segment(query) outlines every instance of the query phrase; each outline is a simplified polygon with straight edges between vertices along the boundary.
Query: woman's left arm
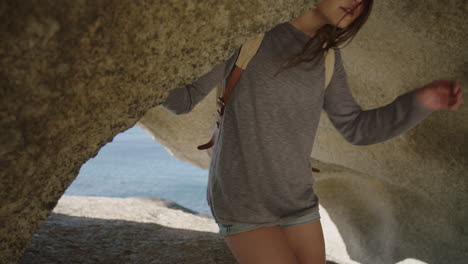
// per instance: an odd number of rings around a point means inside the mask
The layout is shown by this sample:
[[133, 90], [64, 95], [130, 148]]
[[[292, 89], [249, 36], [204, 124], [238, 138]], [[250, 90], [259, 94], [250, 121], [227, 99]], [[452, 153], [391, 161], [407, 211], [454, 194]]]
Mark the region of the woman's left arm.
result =
[[378, 143], [399, 135], [413, 127], [435, 110], [446, 109], [456, 110], [463, 102], [462, 93], [458, 82], [446, 81], [435, 81], [421, 88], [410, 91], [399, 96], [391, 103], [381, 107], [367, 110], [362, 110], [353, 97], [347, 85], [347, 78], [342, 61], [340, 51], [336, 50], [335, 68], [332, 79], [325, 93], [324, 103], [323, 107], [333, 125], [348, 142], [355, 145], [368, 145]]

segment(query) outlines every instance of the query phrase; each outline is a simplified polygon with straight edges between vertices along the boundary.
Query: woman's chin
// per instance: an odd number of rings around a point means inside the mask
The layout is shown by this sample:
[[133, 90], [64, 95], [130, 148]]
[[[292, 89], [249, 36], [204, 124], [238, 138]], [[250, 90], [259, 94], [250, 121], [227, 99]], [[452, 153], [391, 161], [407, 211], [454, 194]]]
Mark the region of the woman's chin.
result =
[[342, 29], [346, 28], [347, 27], [351, 24], [349, 23], [344, 23], [342, 22], [337, 25], [336, 26], [337, 28]]

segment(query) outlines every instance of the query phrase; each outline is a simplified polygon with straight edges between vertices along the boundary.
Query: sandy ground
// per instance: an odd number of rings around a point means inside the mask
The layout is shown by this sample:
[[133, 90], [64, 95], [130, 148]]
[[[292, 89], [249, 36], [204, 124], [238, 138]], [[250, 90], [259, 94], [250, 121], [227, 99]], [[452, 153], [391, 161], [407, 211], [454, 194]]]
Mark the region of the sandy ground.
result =
[[[218, 228], [213, 218], [209, 216], [195, 213], [171, 201], [156, 198], [146, 197], [115, 198], [101, 197], [62, 196], [48, 219], [34, 235], [19, 264], [34, 263], [138, 263], [237, 263], [223, 240], [218, 234]], [[327, 231], [324, 224], [325, 239], [335, 239], [331, 230]], [[331, 248], [327, 244], [327, 259]], [[326, 215], [321, 210], [322, 222]], [[340, 253], [339, 248], [330, 253]], [[335, 254], [331, 259], [337, 261]], [[340, 261], [339, 263], [353, 263]]]

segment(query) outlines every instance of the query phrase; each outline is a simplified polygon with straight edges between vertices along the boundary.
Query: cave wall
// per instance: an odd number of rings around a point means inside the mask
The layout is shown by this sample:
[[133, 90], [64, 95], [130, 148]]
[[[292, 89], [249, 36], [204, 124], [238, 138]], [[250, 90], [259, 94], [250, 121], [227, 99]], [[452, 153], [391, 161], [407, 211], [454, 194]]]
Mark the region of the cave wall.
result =
[[164, 1], [160, 0], [134, 1], [129, 0], [69, 1], [22, 1], [6, 0], [0, 2], [0, 66], [0, 118], [1, 130], [0, 137], [0, 178], [1, 221], [0, 226], [0, 261], [12, 264], [20, 256], [35, 230], [41, 226], [64, 192], [77, 175], [81, 166], [89, 159], [95, 156], [101, 147], [112, 140], [115, 135], [131, 127], [150, 109], [159, 105], [171, 89], [193, 81], [229, 55], [241, 44], [258, 33], [267, 30], [279, 22], [288, 20], [303, 11], [316, 1], [298, 0], [226, 1], [222, 0], [186, 1]]

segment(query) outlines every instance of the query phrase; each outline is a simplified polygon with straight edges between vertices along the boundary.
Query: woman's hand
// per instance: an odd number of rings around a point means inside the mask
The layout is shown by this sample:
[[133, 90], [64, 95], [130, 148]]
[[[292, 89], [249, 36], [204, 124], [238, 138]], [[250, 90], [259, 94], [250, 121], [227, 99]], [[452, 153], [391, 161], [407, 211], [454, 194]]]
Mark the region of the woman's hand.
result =
[[458, 109], [463, 102], [463, 92], [458, 81], [442, 80], [437, 80], [420, 88], [419, 88], [416, 95], [419, 102], [423, 105], [432, 110], [436, 110], [447, 109], [454, 110]]

